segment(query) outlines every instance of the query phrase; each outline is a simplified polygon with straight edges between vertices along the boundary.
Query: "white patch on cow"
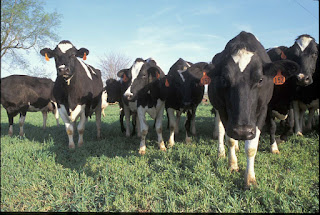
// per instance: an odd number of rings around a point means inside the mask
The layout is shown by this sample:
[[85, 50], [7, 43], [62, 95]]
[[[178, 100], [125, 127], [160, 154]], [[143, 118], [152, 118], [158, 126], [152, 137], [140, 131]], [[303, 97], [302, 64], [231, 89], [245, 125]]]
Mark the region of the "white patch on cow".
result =
[[287, 113], [286, 115], [284, 115], [275, 110], [272, 110], [272, 115], [280, 120], [284, 120], [288, 117]]
[[300, 73], [299, 72], [298, 77], [300, 79], [302, 79], [306, 76], [304, 74]]
[[83, 112], [84, 114], [85, 109], [85, 105], [77, 105], [75, 109], [73, 111], [70, 109], [69, 108], [70, 114], [69, 118], [71, 122], [77, 121], [76, 120]]
[[66, 53], [67, 51], [73, 47], [73, 45], [69, 43], [62, 43], [58, 45], [58, 47], [61, 51], [62, 53]]
[[235, 63], [239, 65], [240, 71], [243, 72], [244, 70], [250, 62], [252, 57], [255, 54], [252, 52], [250, 52], [245, 49], [240, 49], [236, 54], [232, 55], [232, 57]]
[[[91, 68], [88, 67], [86, 64], [77, 58], [77, 59], [80, 63], [84, 69], [88, 77], [92, 80], [91, 71], [90, 73], [91, 70], [92, 71]], [[89, 70], [90, 69], [90, 70], [89, 72]]]
[[185, 79], [182, 73], [186, 71], [187, 70], [177, 70], [177, 71], [179, 74], [183, 82], [185, 82]]
[[279, 151], [276, 141], [271, 145], [271, 152], [274, 153], [279, 153]]
[[125, 91], [124, 95], [127, 97], [134, 94], [131, 93], [131, 88], [132, 84], [137, 77], [144, 63], [145, 62], [136, 62], [132, 67], [131, 71], [132, 79], [131, 83], [127, 90]]
[[66, 68], [65, 67], [65, 65], [61, 65], [57, 68], [62, 69]]
[[312, 40], [312, 38], [308, 37], [301, 37], [300, 39], [296, 40], [296, 42], [300, 48], [302, 52], [303, 52], [308, 45], [309, 45]]
[[101, 108], [103, 109], [107, 107], [108, 105], [107, 101], [108, 95], [106, 90], [105, 89], [102, 93], [101, 98], [102, 102], [101, 103]]

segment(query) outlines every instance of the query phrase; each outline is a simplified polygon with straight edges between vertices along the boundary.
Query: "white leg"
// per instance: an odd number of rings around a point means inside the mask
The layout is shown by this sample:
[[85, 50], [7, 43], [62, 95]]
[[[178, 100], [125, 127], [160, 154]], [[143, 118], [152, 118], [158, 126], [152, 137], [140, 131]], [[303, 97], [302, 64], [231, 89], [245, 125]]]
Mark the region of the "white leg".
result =
[[73, 139], [73, 133], [74, 131], [73, 126], [74, 128], [73, 122], [70, 122], [67, 112], [64, 106], [61, 105], [61, 106], [58, 110], [61, 117], [65, 125], [65, 126], [69, 141], [68, 146], [69, 144], [69, 149], [74, 149], [75, 147], [75, 145]]
[[218, 157], [225, 157], [225, 151], [224, 142], [225, 130], [223, 125], [220, 119], [220, 116], [217, 110], [216, 115], [216, 119], [218, 122]]
[[20, 133], [18, 134], [22, 137], [24, 133], [23, 128], [25, 120], [25, 116], [21, 115], [20, 116], [19, 123], [20, 129]]
[[245, 174], [245, 183], [247, 187], [251, 186], [256, 184], [256, 180], [255, 176], [254, 167], [255, 156], [257, 152], [260, 134], [261, 132], [256, 126], [256, 136], [254, 139], [245, 141], [245, 150], [247, 158], [247, 166]]
[[169, 119], [168, 118], [169, 122], [170, 135], [169, 140], [169, 147], [173, 147], [175, 143], [174, 138], [175, 133], [177, 124], [176, 123], [177, 121], [174, 114], [174, 109], [170, 108], [168, 108], [167, 111]]
[[165, 108], [164, 103], [159, 107], [157, 107], [158, 111], [156, 118], [156, 125], [155, 125], [158, 138], [158, 142], [160, 150], [165, 151], [166, 151], [166, 148], [163, 140], [162, 131], [162, 124], [164, 109]]
[[238, 171], [239, 169], [237, 162], [236, 152], [236, 148], [235, 147], [238, 141], [238, 140], [233, 139], [226, 135], [226, 141], [228, 142], [229, 146], [229, 151], [228, 155], [229, 167], [231, 171]]
[[140, 124], [141, 135], [141, 139], [139, 151], [139, 154], [144, 155], [146, 151], [146, 143], [145, 145], [146, 136], [148, 132], [148, 125], [145, 117], [146, 111], [145, 109], [140, 106], [137, 111], [137, 116], [139, 120]]

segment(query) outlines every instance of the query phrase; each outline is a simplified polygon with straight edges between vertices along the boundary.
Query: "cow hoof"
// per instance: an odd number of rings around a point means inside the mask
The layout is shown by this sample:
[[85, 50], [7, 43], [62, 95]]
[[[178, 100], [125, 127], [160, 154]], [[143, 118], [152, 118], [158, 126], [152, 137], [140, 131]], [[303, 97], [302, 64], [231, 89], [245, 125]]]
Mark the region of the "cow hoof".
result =
[[140, 149], [139, 152], [140, 155], [145, 155], [146, 152], [145, 149]]
[[79, 142], [78, 145], [78, 147], [82, 147], [83, 146], [83, 142]]
[[169, 148], [173, 147], [175, 143], [170, 141], [169, 140], [168, 146]]
[[278, 150], [271, 150], [271, 153], [274, 154], [280, 154], [280, 151]]
[[222, 152], [218, 152], [218, 158], [225, 158], [226, 156], [224, 151]]
[[303, 134], [301, 132], [297, 132], [297, 136], [301, 136], [302, 138]]
[[229, 169], [230, 169], [230, 172], [236, 171], [234, 172], [239, 172], [239, 167], [236, 165], [231, 165]]
[[246, 183], [245, 188], [246, 190], [250, 190], [252, 188], [256, 188], [258, 185], [256, 181], [254, 181], [256, 180], [252, 181], [248, 183]]
[[76, 149], [75, 148], [75, 145], [73, 144], [74, 145], [69, 145], [69, 149], [72, 150]]
[[186, 140], [185, 140], [187, 144], [191, 144], [192, 140], [192, 138], [190, 137], [186, 137]]
[[161, 151], [166, 151], [166, 148], [164, 142], [162, 141], [159, 145]]

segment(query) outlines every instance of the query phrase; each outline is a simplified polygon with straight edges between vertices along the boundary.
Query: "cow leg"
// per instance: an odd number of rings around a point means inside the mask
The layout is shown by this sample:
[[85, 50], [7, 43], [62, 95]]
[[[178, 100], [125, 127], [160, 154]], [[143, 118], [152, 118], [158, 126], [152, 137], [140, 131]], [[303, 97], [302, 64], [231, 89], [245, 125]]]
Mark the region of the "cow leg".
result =
[[174, 130], [175, 134], [179, 134], [179, 127], [181, 116], [181, 111], [176, 111], [176, 121], [175, 132]]
[[158, 108], [157, 106], [158, 112], [156, 116], [156, 123], [155, 125], [158, 138], [158, 144], [161, 151], [166, 151], [166, 148], [163, 140], [162, 131], [162, 124], [164, 108], [164, 102], [159, 108], [159, 110]]
[[287, 141], [289, 135], [293, 134], [294, 122], [294, 112], [292, 106], [289, 110], [288, 116], [286, 120], [285, 126], [285, 130], [282, 135], [281, 133], [280, 139], [286, 141]]
[[57, 126], [59, 126], [59, 113], [57, 105], [57, 103], [53, 102], [55, 103], [53, 103], [55, 107], [54, 108], [53, 112], [51, 113], [53, 113], [56, 120]]
[[13, 121], [14, 115], [10, 114], [7, 112], [9, 124], [8, 136], [9, 134], [10, 138], [13, 134]]
[[68, 134], [69, 144], [68, 142], [69, 149], [75, 149], [75, 145], [73, 140], [74, 124], [73, 122], [70, 122], [67, 112], [64, 106], [62, 105], [61, 104], [61, 108], [57, 109], [59, 110], [59, 113], [65, 125], [67, 136]]
[[236, 140], [232, 138], [230, 138], [227, 134], [226, 136], [226, 142], [228, 142], [229, 146], [229, 151], [228, 155], [229, 167], [232, 173], [232, 171], [238, 171], [239, 169], [237, 162], [236, 152], [236, 148], [235, 147], [238, 141], [239, 140]]
[[215, 111], [214, 126], [213, 135], [213, 139], [218, 139], [219, 129], [219, 127], [220, 117], [217, 117], [218, 113], [219, 112]]
[[[133, 131], [137, 130], [137, 137], [141, 137], [141, 130], [139, 118], [138, 118], [136, 113], [135, 112], [132, 116], [132, 122], [136, 122], [134, 123], [133, 124]], [[134, 132], [131, 134], [134, 135]]]
[[192, 108], [191, 124], [191, 133], [194, 137], [196, 134], [195, 119], [196, 113], [196, 107], [194, 108]]
[[220, 157], [224, 158], [225, 156], [224, 138], [225, 134], [225, 130], [223, 125], [220, 119], [220, 116], [217, 110], [216, 113], [216, 117], [215, 121], [216, 119], [218, 123], [218, 157]]
[[[85, 124], [87, 120], [87, 117], [86, 117], [84, 112], [82, 112], [80, 116], [80, 120], [77, 127], [78, 132], [79, 136], [78, 143], [78, 147], [82, 147], [83, 143], [83, 136], [85, 128]], [[97, 120], [97, 115], [96, 117], [96, 122]], [[98, 128], [98, 125], [97, 126]]]
[[138, 117], [140, 123], [141, 139], [139, 151], [139, 154], [144, 155], [146, 151], [146, 146], [145, 142], [148, 131], [148, 126], [145, 115], [146, 114], [146, 110], [140, 106], [137, 111]]
[[125, 128], [123, 122], [124, 115], [124, 111], [123, 108], [120, 108], [120, 117], [119, 122], [120, 120], [121, 131], [122, 133], [125, 132]]
[[42, 112], [43, 118], [43, 129], [46, 129], [47, 113], [48, 112], [44, 111]]
[[256, 185], [256, 182], [254, 168], [254, 164], [255, 156], [257, 152], [260, 134], [262, 132], [256, 126], [256, 136], [254, 139], [245, 141], [245, 150], [247, 158], [247, 166], [245, 174], [245, 183], [247, 188], [251, 186], [252, 185]]
[[298, 101], [293, 101], [294, 116], [295, 124], [295, 134], [299, 136], [303, 136], [302, 135], [300, 127], [300, 119], [299, 108]]
[[275, 136], [276, 130], [276, 124], [275, 120], [271, 115], [270, 117], [270, 139], [271, 153], [276, 154], [280, 154], [280, 152], [279, 152]]
[[23, 137], [24, 132], [23, 131], [24, 121], [25, 123], [26, 112], [21, 112], [20, 115], [19, 123], [20, 129], [20, 134], [19, 132], [20, 137]]
[[130, 137], [130, 111], [129, 106], [128, 108], [125, 104], [124, 106], [124, 111], [126, 123], [126, 136], [129, 137]]
[[174, 109], [170, 108], [168, 108], [167, 111], [168, 120], [169, 124], [170, 132], [169, 138], [169, 142], [168, 146], [171, 147], [173, 147], [175, 143], [174, 138], [176, 125], [176, 119], [174, 113]]
[[[97, 139], [100, 140], [101, 136], [101, 111], [102, 113], [101, 105], [98, 105], [95, 111], [96, 124], [97, 130]], [[85, 121], [87, 121], [87, 117], [85, 117]]]
[[187, 116], [185, 124], [186, 134], [186, 138], [185, 140], [187, 144], [191, 143], [192, 139], [191, 140], [191, 135], [192, 135], [190, 130], [192, 117], [192, 110], [188, 110], [187, 112]]

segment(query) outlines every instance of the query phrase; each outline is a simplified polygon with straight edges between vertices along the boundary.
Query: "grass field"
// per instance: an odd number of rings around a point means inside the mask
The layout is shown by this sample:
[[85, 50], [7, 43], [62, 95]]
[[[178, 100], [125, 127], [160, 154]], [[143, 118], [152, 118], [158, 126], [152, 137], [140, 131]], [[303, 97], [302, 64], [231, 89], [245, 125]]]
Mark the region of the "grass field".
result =
[[[42, 116], [40, 112], [27, 114], [25, 128], [25, 138], [19, 139], [18, 117], [15, 118], [14, 137], [8, 137], [8, 122], [5, 110], [1, 107], [1, 211], [87, 211], [98, 212], [102, 211], [125, 212], [270, 212], [288, 212], [292, 213], [319, 212], [319, 135], [317, 130], [302, 137], [293, 136], [286, 142], [279, 145], [280, 155], [274, 155], [269, 152], [269, 136], [262, 133], [255, 164], [255, 170], [258, 186], [249, 190], [244, 190], [244, 173], [246, 166], [246, 157], [244, 151], [244, 142], [240, 141], [240, 151], [237, 155], [240, 171], [231, 173], [228, 169], [228, 160], [217, 158], [217, 140], [212, 140], [213, 122], [210, 105], [201, 105], [198, 110], [196, 120], [197, 136], [190, 145], [183, 142], [185, 135], [182, 116], [179, 133], [176, 137], [176, 145], [165, 152], [158, 150], [155, 131], [152, 127], [153, 121], [149, 119], [149, 130], [146, 155], [140, 156], [138, 152], [140, 139], [136, 137], [126, 138], [120, 131], [118, 106], [109, 106], [106, 110], [106, 117], [102, 118], [102, 140], [97, 142], [94, 116], [86, 125], [83, 147], [72, 151], [68, 150], [68, 141], [64, 125], [57, 127], [53, 115], [48, 115], [47, 130], [42, 130]], [[166, 127], [167, 121], [165, 118], [163, 126], [163, 136], [167, 141], [170, 133]], [[77, 142], [77, 134], [74, 141]]]

